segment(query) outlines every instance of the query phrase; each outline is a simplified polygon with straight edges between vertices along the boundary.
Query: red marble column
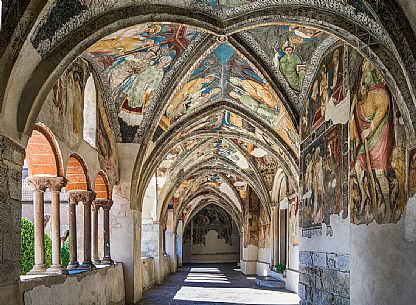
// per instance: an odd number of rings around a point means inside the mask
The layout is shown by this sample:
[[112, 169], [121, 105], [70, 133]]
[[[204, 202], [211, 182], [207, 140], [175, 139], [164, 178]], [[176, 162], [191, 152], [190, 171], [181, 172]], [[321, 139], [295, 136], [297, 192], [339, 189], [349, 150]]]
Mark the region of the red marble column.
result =
[[109, 214], [111, 207], [113, 203], [111, 199], [106, 201], [102, 201], [102, 205], [104, 217], [103, 221], [104, 231], [104, 256], [101, 263], [106, 265], [110, 265], [114, 263], [112, 259], [111, 260], [110, 247], [110, 231]]

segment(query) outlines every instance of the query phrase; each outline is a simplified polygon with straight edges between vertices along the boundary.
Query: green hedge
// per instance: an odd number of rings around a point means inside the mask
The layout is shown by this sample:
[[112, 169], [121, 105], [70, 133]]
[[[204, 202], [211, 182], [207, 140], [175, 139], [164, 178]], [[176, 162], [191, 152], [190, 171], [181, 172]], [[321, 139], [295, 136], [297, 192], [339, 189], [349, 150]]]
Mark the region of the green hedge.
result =
[[[23, 275], [30, 271], [34, 264], [34, 224], [27, 219], [22, 217], [21, 230], [21, 255], [20, 264], [21, 274]], [[50, 267], [52, 260], [52, 242], [49, 236], [45, 233], [45, 258], [46, 266]], [[63, 266], [67, 265], [69, 261], [69, 239], [67, 239], [64, 245], [61, 249], [61, 262]]]

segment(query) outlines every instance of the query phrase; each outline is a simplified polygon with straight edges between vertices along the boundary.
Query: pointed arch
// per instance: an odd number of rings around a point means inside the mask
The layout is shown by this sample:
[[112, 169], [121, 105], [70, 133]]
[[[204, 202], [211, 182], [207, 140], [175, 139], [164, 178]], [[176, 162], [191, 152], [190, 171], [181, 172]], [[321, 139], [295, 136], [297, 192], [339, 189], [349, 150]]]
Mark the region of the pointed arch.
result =
[[72, 154], [69, 158], [67, 162], [66, 173], [66, 177], [68, 182], [66, 187], [67, 191], [78, 190], [82, 190], [86, 191], [91, 190], [91, 186], [89, 180], [87, 168], [84, 161], [80, 156], [76, 154]]

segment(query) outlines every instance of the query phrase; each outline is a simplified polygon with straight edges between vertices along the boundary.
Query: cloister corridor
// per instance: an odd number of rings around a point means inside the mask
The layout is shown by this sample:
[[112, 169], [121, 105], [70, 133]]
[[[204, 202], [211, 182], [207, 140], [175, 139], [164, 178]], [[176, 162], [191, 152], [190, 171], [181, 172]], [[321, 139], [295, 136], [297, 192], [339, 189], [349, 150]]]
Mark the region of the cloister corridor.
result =
[[0, 0], [0, 305], [85, 305], [190, 304], [353, 305], [416, 305], [416, 0]]
[[162, 284], [154, 286], [149, 290], [144, 292], [142, 301], [137, 304], [148, 305], [196, 305], [221, 304], [226, 305], [249, 304], [286, 305], [295, 305], [299, 304], [299, 298], [297, 294], [284, 289], [278, 290], [272, 290], [265, 288], [260, 288], [254, 284], [255, 277], [243, 275], [237, 265], [233, 264], [200, 264], [179, 268], [176, 274], [168, 276]]

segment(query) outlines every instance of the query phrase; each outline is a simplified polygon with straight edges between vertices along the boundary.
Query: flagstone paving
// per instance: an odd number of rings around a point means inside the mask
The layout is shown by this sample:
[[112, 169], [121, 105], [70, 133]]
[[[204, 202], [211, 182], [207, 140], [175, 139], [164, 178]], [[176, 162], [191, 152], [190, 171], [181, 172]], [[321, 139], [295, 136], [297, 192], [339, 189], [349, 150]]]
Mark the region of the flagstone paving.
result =
[[161, 285], [156, 285], [143, 293], [143, 299], [137, 304], [145, 304], [149, 305], [156, 304], [178, 304], [182, 305], [203, 304], [259, 304], [282, 305], [295, 305], [299, 304], [299, 298], [295, 293], [284, 290], [269, 290], [255, 286], [255, 277], [246, 276], [240, 272], [237, 266], [233, 265], [225, 265], [211, 264], [209, 265], [198, 265], [179, 268], [176, 274], [168, 276]]

